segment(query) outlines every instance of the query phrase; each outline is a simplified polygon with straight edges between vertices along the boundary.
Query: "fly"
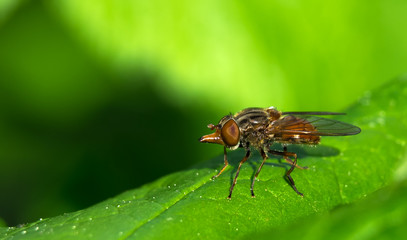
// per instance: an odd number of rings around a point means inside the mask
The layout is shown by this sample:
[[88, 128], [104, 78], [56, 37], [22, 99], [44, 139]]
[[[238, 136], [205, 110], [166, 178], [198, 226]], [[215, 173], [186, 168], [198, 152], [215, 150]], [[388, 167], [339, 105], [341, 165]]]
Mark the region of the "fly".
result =
[[[217, 125], [209, 124], [208, 128], [215, 131], [214, 133], [201, 137], [200, 142], [216, 143], [224, 146], [224, 166], [217, 175], [213, 176], [214, 179], [221, 175], [228, 165], [226, 148], [233, 150], [240, 148], [246, 149], [246, 154], [240, 162], [234, 179], [230, 189], [228, 199], [231, 199], [232, 193], [242, 164], [249, 159], [251, 152], [251, 148], [257, 149], [260, 153], [263, 159], [254, 176], [251, 186], [251, 196], [255, 197], [253, 189], [255, 181], [259, 174], [269, 154], [281, 156], [292, 166], [286, 173], [286, 177], [297, 194], [303, 196], [303, 194], [297, 190], [294, 181], [290, 175], [295, 168], [306, 169], [297, 164], [297, 154], [292, 152], [288, 152], [286, 145], [291, 144], [300, 144], [315, 145], [319, 143], [321, 136], [339, 136], [354, 135], [360, 133], [361, 129], [353, 125], [336, 120], [320, 117], [317, 115], [344, 115], [344, 113], [324, 112], [281, 112], [273, 107], [268, 108], [247, 108], [233, 115], [224, 116]], [[272, 150], [270, 147], [274, 142], [280, 143], [284, 146], [283, 151]]]

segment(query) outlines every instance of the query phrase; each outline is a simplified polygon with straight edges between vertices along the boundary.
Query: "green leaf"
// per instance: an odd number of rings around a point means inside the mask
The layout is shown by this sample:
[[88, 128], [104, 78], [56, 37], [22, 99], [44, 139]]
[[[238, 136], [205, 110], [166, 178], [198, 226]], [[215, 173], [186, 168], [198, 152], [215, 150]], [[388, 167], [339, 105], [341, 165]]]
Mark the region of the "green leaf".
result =
[[283, 177], [288, 166], [273, 158], [264, 166], [254, 187], [256, 198], [250, 197], [250, 186], [253, 175], [260, 162], [260, 156], [256, 153], [242, 168], [231, 200], [226, 199], [238, 163], [245, 154], [241, 151], [229, 152], [230, 166], [219, 178], [213, 181], [210, 177], [222, 166], [223, 160], [221, 156], [188, 170], [169, 175], [135, 190], [131, 190], [86, 209], [52, 218], [42, 220], [16, 228], [0, 228], [0, 236], [5, 237], [36, 239], [44, 238], [61, 239], [71, 238], [80, 239], [175, 239], [212, 238], [227, 239], [240, 237], [293, 223], [304, 217], [318, 213], [324, 213], [338, 206], [356, 201], [385, 186], [397, 179], [404, 179], [406, 175], [405, 167], [406, 155], [407, 117], [407, 82], [404, 78], [394, 81], [372, 93], [369, 93], [346, 111], [349, 115], [337, 117], [339, 119], [360, 126], [363, 132], [359, 135], [346, 137], [322, 138], [322, 145], [315, 148], [309, 147], [294, 147], [290, 149], [299, 153], [299, 165], [308, 166], [308, 170], [295, 169], [292, 175], [299, 190], [304, 193], [304, 198], [297, 195]]
[[392, 185], [373, 194], [364, 200], [348, 206], [340, 206], [328, 214], [308, 218], [280, 229], [274, 229], [258, 234], [248, 236], [247, 239], [277, 239], [281, 240], [288, 239], [371, 239], [401, 239], [405, 238], [407, 231], [405, 224], [407, 220], [407, 205], [405, 204], [407, 200], [407, 180]]

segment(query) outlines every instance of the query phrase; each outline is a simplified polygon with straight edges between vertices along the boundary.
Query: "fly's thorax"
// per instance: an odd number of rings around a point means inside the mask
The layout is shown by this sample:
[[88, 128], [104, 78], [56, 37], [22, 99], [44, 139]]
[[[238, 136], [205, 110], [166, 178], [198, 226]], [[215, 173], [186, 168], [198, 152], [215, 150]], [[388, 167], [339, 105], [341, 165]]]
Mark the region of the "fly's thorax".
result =
[[260, 108], [247, 108], [238, 113], [234, 115], [234, 118], [242, 131], [255, 128], [256, 126], [267, 125], [270, 121], [269, 117], [269, 113], [266, 110], [268, 109]]

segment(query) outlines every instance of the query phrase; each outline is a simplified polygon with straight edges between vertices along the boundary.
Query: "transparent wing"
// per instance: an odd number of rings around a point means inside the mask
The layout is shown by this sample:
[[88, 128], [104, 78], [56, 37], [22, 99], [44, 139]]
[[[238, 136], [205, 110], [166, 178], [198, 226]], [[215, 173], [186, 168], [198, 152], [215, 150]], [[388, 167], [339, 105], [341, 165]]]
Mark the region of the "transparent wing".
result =
[[330, 112], [313, 111], [306, 111], [304, 112], [282, 112], [282, 115], [346, 115], [346, 113]]
[[[276, 121], [274, 125], [274, 129], [275, 133], [288, 134], [308, 135], [321, 136], [337, 136], [354, 135], [360, 133], [360, 128], [356, 126], [346, 123], [337, 120], [319, 117], [306, 115], [301, 115], [301, 113], [298, 115], [289, 115], [283, 118]], [[322, 115], [327, 115], [325, 111]]]

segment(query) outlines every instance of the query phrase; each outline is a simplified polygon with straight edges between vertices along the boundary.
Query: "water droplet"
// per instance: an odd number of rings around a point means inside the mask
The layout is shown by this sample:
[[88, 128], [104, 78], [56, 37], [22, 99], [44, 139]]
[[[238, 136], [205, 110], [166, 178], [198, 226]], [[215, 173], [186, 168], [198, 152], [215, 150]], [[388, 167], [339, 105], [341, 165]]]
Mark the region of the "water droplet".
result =
[[153, 197], [153, 199], [156, 199], [156, 197]]
[[237, 231], [238, 231], [238, 228], [234, 229]]
[[175, 188], [176, 185], [177, 184], [173, 184]]
[[123, 236], [123, 232], [119, 232], [120, 237], [122, 234]]
[[22, 234], [24, 235], [28, 232], [25, 230], [21, 232], [23, 233]]
[[88, 219], [91, 221], [94, 219], [91, 217]]
[[349, 177], [351, 175], [351, 171], [348, 171], [347, 175], [348, 174]]
[[166, 218], [167, 221], [172, 221], [174, 219], [171, 217]]
[[43, 219], [44, 218], [39, 218], [39, 221], [42, 221]]
[[196, 175], [198, 176], [199, 174], [197, 171]]
[[346, 188], [349, 186], [346, 184], [343, 186]]
[[200, 233], [197, 233], [197, 236], [200, 236]]
[[118, 203], [117, 208], [120, 208], [122, 206], [119, 204]]
[[73, 224], [72, 229], [76, 229], [76, 225], [74, 225]]
[[168, 185], [167, 187], [170, 188], [172, 187]]
[[202, 198], [202, 196], [199, 197]]
[[184, 195], [186, 195], [186, 192], [184, 192]]
[[105, 209], [108, 209], [110, 207], [106, 206]]
[[35, 226], [35, 231], [38, 231], [39, 229], [38, 225], [36, 228]]
[[183, 222], [183, 219], [180, 219], [180, 222]]

